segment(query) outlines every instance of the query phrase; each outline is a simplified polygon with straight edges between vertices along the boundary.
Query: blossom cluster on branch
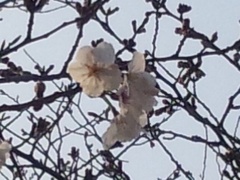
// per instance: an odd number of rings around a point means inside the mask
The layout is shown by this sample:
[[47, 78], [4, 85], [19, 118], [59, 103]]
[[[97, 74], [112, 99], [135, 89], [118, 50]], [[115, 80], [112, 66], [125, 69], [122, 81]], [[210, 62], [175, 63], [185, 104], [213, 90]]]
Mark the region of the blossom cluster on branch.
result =
[[120, 108], [120, 113], [114, 117], [110, 125], [102, 137], [104, 149], [109, 149], [114, 146], [118, 142], [123, 142], [130, 141], [139, 136], [147, 122], [147, 115], [157, 103], [154, 96], [155, 96], [159, 93], [159, 89], [156, 88], [156, 80], [151, 74], [145, 71], [145, 58], [143, 54], [139, 52], [134, 52], [131, 60], [128, 65], [128, 72], [122, 73], [115, 62], [115, 54], [113, 46], [106, 42], [101, 42], [95, 47], [86, 46], [82, 47], [77, 51], [75, 59], [70, 62], [67, 69], [67, 73], [77, 82], [79, 83], [84, 93], [91, 97], [97, 97], [102, 95], [106, 91], [111, 91], [117, 89]]

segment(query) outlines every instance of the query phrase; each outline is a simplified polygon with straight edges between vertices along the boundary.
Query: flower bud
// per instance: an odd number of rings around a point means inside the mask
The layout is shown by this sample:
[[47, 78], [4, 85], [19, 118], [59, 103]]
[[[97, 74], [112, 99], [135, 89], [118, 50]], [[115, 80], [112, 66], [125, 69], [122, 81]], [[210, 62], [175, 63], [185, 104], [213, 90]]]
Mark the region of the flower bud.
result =
[[46, 88], [45, 84], [41, 81], [38, 81], [35, 86], [34, 88], [35, 94], [36, 92], [36, 97], [38, 98], [42, 98], [45, 90]]

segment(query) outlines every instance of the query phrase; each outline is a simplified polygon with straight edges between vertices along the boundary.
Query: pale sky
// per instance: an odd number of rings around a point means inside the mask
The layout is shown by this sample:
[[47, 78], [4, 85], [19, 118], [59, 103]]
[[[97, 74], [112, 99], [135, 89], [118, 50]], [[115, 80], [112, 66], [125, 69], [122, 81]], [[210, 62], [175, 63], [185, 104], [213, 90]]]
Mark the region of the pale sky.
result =
[[[180, 0], [167, 0], [167, 6], [173, 13], [177, 15], [177, 8], [179, 3], [183, 3], [192, 6], [192, 10], [183, 17], [190, 18], [192, 27], [196, 30], [210, 37], [214, 32], [218, 32], [218, 41], [215, 43], [220, 47], [225, 47], [233, 44], [239, 37], [240, 1], [234, 0], [229, 1], [223, 0], [202, 1]], [[200, 80], [197, 86], [197, 92], [199, 97], [207, 106], [211, 108], [216, 117], [220, 118], [226, 106], [229, 96], [233, 94], [239, 86], [240, 82], [239, 73], [220, 56], [209, 57], [203, 59], [203, 70], [206, 74], [206, 77]], [[34, 64], [26, 55], [23, 50], [25, 49], [39, 64], [47, 66], [53, 64], [55, 67], [52, 73], [57, 73], [59, 72], [71, 49], [78, 31], [75, 25], [71, 25], [49, 38], [36, 43], [31, 44], [10, 55], [11, 60], [17, 64], [22, 66], [25, 70], [34, 71]], [[172, 172], [175, 167], [161, 147], [157, 145], [152, 149], [149, 144], [141, 145], [129, 149], [120, 159], [127, 161], [122, 167], [133, 180], [156, 180], [160, 178], [164, 179]], [[135, 19], [138, 24], [143, 20], [145, 12], [151, 10], [151, 6], [143, 0], [112, 0], [104, 6], [113, 8], [117, 6], [121, 9], [116, 14], [110, 17], [109, 21], [112, 28], [120, 38], [128, 38], [132, 36], [132, 32], [131, 21]], [[184, 140], [177, 139], [173, 140], [161, 140], [173, 154], [176, 159], [181, 163], [184, 169], [192, 172], [195, 179], [199, 179], [202, 172], [203, 162], [204, 145], [193, 143]], [[24, 37], [27, 25], [28, 15], [26, 12], [19, 10], [10, 10], [2, 10], [0, 16], [4, 20], [0, 22], [0, 43], [4, 40], [11, 41], [20, 34]], [[157, 41], [157, 49], [156, 53], [157, 57], [163, 57], [172, 55], [176, 50], [181, 37], [174, 33], [175, 28], [182, 25], [174, 20], [164, 16], [160, 21], [159, 35]], [[52, 29], [66, 21], [70, 21], [77, 17], [77, 13], [71, 8], [63, 8], [57, 12], [53, 12], [42, 14], [37, 14], [33, 32], [33, 36], [37, 36]], [[169, 121], [160, 128], [191, 136], [192, 135], [205, 136], [204, 128], [190, 117], [182, 109], [172, 116]], [[101, 38], [108, 42], [112, 43], [116, 51], [121, 47], [116, 40], [103, 31], [99, 25], [92, 20], [84, 29], [83, 37], [80, 42], [79, 46], [88, 45], [94, 40]], [[14, 97], [19, 96], [19, 101], [22, 102], [30, 101], [34, 96], [33, 88], [34, 84], [33, 82], [14, 84], [10, 86], [2, 83], [0, 88], [10, 93]], [[136, 49], [141, 52], [147, 50], [152, 51], [152, 36], [154, 32], [155, 24], [155, 20], [153, 17], [146, 27], [147, 33], [138, 36]], [[107, 105], [100, 99], [91, 99], [83, 94], [80, 106], [86, 115], [90, 111], [101, 112]], [[219, 179], [215, 156], [209, 148], [205, 178], [206, 180], [215, 179]], [[181, 55], [191, 55], [200, 51], [201, 45], [199, 41], [193, 40], [189, 40], [185, 45]], [[64, 143], [63, 156], [68, 153], [73, 144], [80, 147], [84, 145], [84, 141], [76, 138], [68, 138]], [[231, 119], [226, 123], [226, 127], [232, 132], [240, 113], [236, 112], [230, 115]], [[13, 128], [16, 133], [21, 133], [20, 128], [25, 122], [26, 113], [14, 123]], [[171, 73], [177, 75], [176, 61], [167, 63], [162, 63]], [[71, 117], [65, 116], [63, 123], [63, 127], [67, 125], [70, 128], [76, 128], [76, 124], [67, 119]], [[46, 95], [52, 94], [56, 89], [53, 83], [47, 82], [47, 88]], [[41, 111], [36, 113], [36, 116], [43, 116], [52, 115], [49, 109], [45, 108]], [[101, 134], [105, 131], [108, 125], [107, 123], [103, 123], [98, 126], [97, 131]], [[93, 141], [93, 148], [95, 152], [102, 149], [102, 145], [99, 142]], [[120, 58], [128, 60], [133, 56], [126, 51]], [[1, 104], [6, 103], [11, 104], [12, 102], [5, 97], [0, 96]], [[152, 123], [161, 121], [165, 116], [151, 118]], [[83, 118], [76, 109], [75, 116], [81, 121]], [[56, 81], [59, 85], [62, 81], [67, 85], [70, 81], [66, 80]], [[111, 150], [116, 155], [123, 149]], [[210, 139], [214, 140], [213, 134], [209, 130], [209, 135]], [[18, 144], [18, 140], [13, 139], [13, 145]], [[157, 107], [161, 107], [161, 99], [158, 99], [159, 103]], [[46, 6], [44, 10], [51, 9], [51, 6]], [[206, 117], [210, 117], [206, 112], [202, 112]], [[159, 81], [159, 85], [165, 87], [163, 83]], [[183, 180], [186, 178], [182, 175], [179, 179]], [[11, 137], [6, 132], [6, 137]], [[129, 143], [124, 143], [125, 148]], [[83, 157], [87, 153], [83, 151]], [[30, 126], [27, 122], [25, 126]], [[158, 70], [163, 73], [162, 69]], [[75, 97], [77, 101], [78, 95]]]

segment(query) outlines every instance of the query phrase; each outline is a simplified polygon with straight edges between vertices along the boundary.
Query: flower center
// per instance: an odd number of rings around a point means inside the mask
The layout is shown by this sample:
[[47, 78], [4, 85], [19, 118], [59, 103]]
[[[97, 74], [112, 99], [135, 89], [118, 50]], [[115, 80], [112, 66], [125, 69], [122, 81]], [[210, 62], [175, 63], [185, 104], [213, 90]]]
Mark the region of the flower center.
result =
[[99, 69], [96, 64], [91, 65], [93, 66], [86, 65], [89, 71], [88, 76], [88, 77], [95, 76], [96, 76], [96, 73]]

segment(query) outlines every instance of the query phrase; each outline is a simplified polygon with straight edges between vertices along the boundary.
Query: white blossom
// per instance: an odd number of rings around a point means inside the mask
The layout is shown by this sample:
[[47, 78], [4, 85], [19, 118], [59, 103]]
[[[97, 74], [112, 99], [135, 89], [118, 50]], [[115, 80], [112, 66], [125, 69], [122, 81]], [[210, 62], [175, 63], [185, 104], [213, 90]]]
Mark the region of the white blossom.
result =
[[74, 80], [79, 83], [83, 90], [83, 92], [92, 97], [97, 97], [101, 95], [105, 91], [111, 91], [118, 88], [122, 80], [121, 76], [121, 72], [116, 64], [114, 64], [115, 59], [115, 55], [113, 47], [111, 44], [105, 42], [101, 42], [94, 48], [90, 46], [85, 46], [79, 49], [74, 60], [70, 62], [67, 68], [67, 71]]
[[130, 96], [130, 92], [128, 83], [127, 78], [127, 77], [125, 74], [123, 82], [118, 90], [117, 95], [118, 93], [119, 98], [119, 102], [121, 110], [121, 112], [129, 111], [130, 112], [134, 114], [136, 118], [135, 119], [140, 126], [143, 127], [147, 124], [147, 114], [145, 110], [140, 108], [139, 107], [135, 105], [136, 101], [135, 99], [134, 101], [134, 97]]
[[112, 147], [116, 142], [125, 142], [130, 141], [138, 137], [140, 134], [142, 130], [142, 128], [140, 124], [139, 123], [138, 124], [136, 119], [139, 118], [132, 112], [128, 108], [128, 110], [125, 109], [124, 111], [120, 111], [120, 114], [115, 117], [112, 121], [110, 125], [102, 137], [103, 145], [104, 149], [108, 149]]
[[0, 168], [5, 164], [7, 157], [8, 159], [10, 155], [9, 152], [10, 152], [12, 147], [8, 142], [4, 141], [2, 143], [1, 141], [0, 148]]
[[132, 60], [129, 64], [128, 67], [129, 71], [127, 75], [127, 80], [129, 91], [129, 97], [127, 103], [131, 105], [143, 110], [147, 113], [151, 111], [153, 107], [153, 106], [157, 104], [157, 102], [154, 96], [156, 96], [159, 92], [159, 90], [155, 87], [156, 85], [156, 81], [154, 77], [149, 73], [145, 71], [145, 60], [144, 55], [138, 52], [134, 52]]
[[123, 81], [118, 90], [119, 101], [120, 105], [120, 114], [113, 119], [109, 127], [103, 135], [102, 137], [104, 149], [110, 149], [116, 142], [123, 142], [130, 141], [138, 137], [143, 130], [143, 127], [147, 125], [148, 122], [147, 113], [152, 110], [153, 107], [156, 103], [155, 97], [159, 91], [156, 87], [156, 81], [154, 77], [145, 71], [145, 60], [144, 55], [138, 52], [134, 52], [132, 61], [129, 63], [128, 68], [129, 69], [128, 73], [124, 75]]

